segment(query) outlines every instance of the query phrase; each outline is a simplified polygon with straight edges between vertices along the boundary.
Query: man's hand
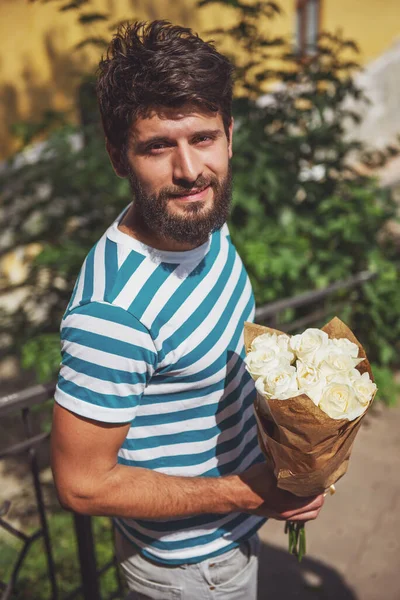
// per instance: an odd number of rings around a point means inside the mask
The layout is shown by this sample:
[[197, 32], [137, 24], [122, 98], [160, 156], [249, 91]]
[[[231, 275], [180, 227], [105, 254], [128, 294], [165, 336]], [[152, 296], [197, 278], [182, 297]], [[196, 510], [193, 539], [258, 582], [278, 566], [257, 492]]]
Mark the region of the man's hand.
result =
[[248, 489], [247, 501], [249, 506], [248, 512], [280, 520], [285, 520], [305, 522], [306, 521], [316, 519], [324, 503], [324, 495], [322, 494], [316, 496], [304, 497], [299, 497], [289, 492], [279, 489], [276, 484], [276, 480], [270, 469], [264, 464], [259, 464], [252, 467], [240, 475], [239, 477]]

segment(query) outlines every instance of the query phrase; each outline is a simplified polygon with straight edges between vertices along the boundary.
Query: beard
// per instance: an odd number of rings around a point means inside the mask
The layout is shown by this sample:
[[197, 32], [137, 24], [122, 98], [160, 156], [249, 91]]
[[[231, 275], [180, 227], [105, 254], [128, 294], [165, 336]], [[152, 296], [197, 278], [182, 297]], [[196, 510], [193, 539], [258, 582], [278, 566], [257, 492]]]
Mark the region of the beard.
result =
[[[215, 176], [205, 177], [201, 176], [193, 183], [187, 186], [163, 188], [156, 194], [152, 195], [146, 193], [134, 173], [130, 168], [128, 177], [135, 202], [135, 214], [141, 227], [158, 237], [166, 239], [171, 239], [177, 242], [198, 245], [206, 241], [209, 235], [221, 228], [228, 218], [232, 195], [232, 176], [231, 165], [229, 164], [227, 176], [221, 181]], [[213, 202], [211, 208], [205, 208], [203, 200], [195, 201], [182, 205], [180, 214], [173, 213], [167, 203], [177, 195], [184, 195], [194, 189], [203, 189], [209, 185], [213, 192]]]

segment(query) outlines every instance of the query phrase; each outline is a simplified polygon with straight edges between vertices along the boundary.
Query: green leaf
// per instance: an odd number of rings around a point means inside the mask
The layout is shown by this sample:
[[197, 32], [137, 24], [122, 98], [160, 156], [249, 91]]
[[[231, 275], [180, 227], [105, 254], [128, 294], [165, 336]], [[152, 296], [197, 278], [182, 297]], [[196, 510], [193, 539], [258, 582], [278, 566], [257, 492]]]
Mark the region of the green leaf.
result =
[[30, 340], [25, 343], [22, 349], [22, 366], [26, 369], [32, 368], [36, 371], [37, 377], [39, 382], [43, 383], [52, 381], [58, 372], [61, 360], [60, 344], [59, 335], [55, 334], [44, 334]]
[[107, 15], [103, 13], [86, 13], [88, 14], [83, 14], [79, 16], [78, 21], [82, 24], [90, 24], [94, 22], [102, 21], [106, 21], [108, 19], [108, 15]]
[[75, 0], [73, 1], [68, 3], [59, 8], [59, 12], [64, 12], [75, 9], [78, 9], [82, 6], [89, 3], [91, 1], [89, 0]]
[[395, 406], [400, 396], [400, 384], [396, 379], [391, 369], [387, 367], [383, 367], [375, 363], [371, 363], [371, 367], [375, 382], [377, 386], [377, 394], [374, 402], [381, 401], [390, 406]]

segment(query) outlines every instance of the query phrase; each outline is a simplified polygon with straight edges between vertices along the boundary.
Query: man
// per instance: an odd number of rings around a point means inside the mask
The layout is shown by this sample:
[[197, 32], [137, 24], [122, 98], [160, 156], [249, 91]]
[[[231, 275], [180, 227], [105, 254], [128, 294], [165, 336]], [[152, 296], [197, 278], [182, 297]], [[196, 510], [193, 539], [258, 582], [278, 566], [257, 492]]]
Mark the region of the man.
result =
[[63, 359], [56, 395], [52, 439], [52, 465], [59, 497], [65, 507], [85, 514], [115, 516], [117, 552], [133, 598], [255, 600], [258, 542], [257, 531], [267, 517], [304, 521], [316, 518], [324, 498], [298, 498], [278, 489], [258, 447], [253, 411], [254, 385], [244, 368], [243, 324], [254, 317], [254, 300], [247, 274], [231, 242], [226, 224], [231, 196], [232, 116], [232, 69], [229, 61], [188, 29], [159, 21], [125, 27], [116, 34], [101, 65], [97, 90], [107, 149], [117, 176], [129, 178], [134, 200], [87, 255], [63, 320], [61, 332]]

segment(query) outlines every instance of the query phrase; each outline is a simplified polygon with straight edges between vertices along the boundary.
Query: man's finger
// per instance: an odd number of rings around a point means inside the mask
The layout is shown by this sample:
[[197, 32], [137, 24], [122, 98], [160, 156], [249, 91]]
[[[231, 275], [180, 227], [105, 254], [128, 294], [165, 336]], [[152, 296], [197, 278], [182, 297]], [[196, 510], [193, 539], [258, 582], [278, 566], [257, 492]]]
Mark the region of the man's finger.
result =
[[324, 502], [324, 498], [322, 494], [316, 497], [313, 497], [310, 501], [293, 508], [289, 508], [284, 511], [282, 511], [282, 515], [286, 518], [306, 512], [314, 510], [321, 508]]
[[312, 520], [315, 520], [318, 516], [320, 511], [318, 510], [313, 510], [315, 511], [311, 511], [296, 515], [293, 516], [289, 518], [291, 519], [284, 519], [288, 521], [299, 522], [304, 522]]

